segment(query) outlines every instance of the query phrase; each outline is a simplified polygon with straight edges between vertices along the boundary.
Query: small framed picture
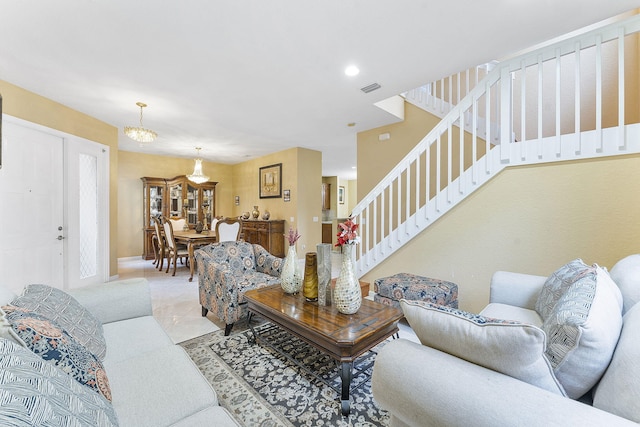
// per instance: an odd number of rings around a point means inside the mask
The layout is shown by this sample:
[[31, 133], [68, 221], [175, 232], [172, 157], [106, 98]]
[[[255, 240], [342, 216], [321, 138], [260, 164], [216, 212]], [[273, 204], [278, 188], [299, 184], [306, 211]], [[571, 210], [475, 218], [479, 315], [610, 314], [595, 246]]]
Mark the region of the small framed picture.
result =
[[239, 196], [235, 196], [235, 205], [238, 206], [239, 206], [240, 202], [240, 198]]
[[259, 168], [259, 198], [277, 198], [282, 197], [282, 163], [280, 163]]
[[286, 189], [288, 190], [283, 190], [283, 196], [284, 202], [290, 202], [290, 190]]
[[338, 200], [339, 204], [344, 204], [345, 202], [345, 187], [343, 186], [339, 186], [338, 191]]

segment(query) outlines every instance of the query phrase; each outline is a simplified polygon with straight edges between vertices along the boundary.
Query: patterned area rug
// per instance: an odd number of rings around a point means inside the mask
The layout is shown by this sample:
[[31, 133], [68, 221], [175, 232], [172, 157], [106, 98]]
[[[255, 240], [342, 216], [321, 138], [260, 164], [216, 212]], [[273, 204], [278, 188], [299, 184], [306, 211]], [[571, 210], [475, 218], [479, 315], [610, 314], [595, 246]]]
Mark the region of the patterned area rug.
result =
[[225, 338], [222, 330], [181, 343], [190, 356], [217, 392], [220, 404], [228, 409], [245, 426], [275, 427], [280, 426], [353, 426], [364, 427], [388, 425], [389, 415], [378, 407], [373, 400], [370, 385], [370, 377], [375, 353], [370, 351], [355, 361], [351, 395], [351, 414], [345, 418], [341, 414], [339, 389], [341, 383], [336, 362], [313, 347], [281, 330], [268, 324], [262, 326], [265, 338], [271, 342], [278, 342], [278, 347], [306, 366], [309, 372], [266, 344], [251, 344], [252, 333], [248, 330], [233, 333]]

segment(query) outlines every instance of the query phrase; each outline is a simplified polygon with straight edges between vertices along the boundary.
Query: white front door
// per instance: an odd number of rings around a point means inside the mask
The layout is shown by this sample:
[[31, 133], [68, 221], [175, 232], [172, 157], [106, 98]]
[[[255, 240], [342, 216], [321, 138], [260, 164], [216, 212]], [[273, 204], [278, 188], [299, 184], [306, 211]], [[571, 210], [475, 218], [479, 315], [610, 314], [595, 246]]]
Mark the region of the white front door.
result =
[[18, 294], [26, 284], [35, 283], [48, 284], [59, 288], [63, 288], [64, 244], [62, 239], [64, 222], [63, 209], [63, 139], [57, 136], [22, 126], [4, 114], [2, 132], [2, 166], [0, 170], [0, 283]]
[[105, 146], [3, 114], [2, 139], [2, 166], [0, 170], [0, 284], [18, 293], [28, 284], [35, 283], [47, 284], [62, 289], [74, 288], [84, 284], [108, 281], [108, 178], [109, 148]]

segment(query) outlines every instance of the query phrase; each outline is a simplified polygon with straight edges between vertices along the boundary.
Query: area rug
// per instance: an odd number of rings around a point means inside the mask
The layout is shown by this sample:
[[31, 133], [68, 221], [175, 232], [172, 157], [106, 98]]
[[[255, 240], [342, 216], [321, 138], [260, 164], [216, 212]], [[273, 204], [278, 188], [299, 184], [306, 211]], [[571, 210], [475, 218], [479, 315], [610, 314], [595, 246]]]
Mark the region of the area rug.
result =
[[338, 372], [338, 365], [335, 361], [304, 342], [277, 328], [272, 328], [268, 325], [266, 340], [279, 343], [278, 347], [308, 368], [302, 368], [268, 345], [251, 343], [252, 333], [247, 330], [232, 333], [229, 337], [224, 337], [224, 331], [218, 331], [181, 343], [192, 359], [217, 392], [220, 404], [227, 409], [246, 427], [313, 426], [355, 426], [359, 427], [388, 426], [389, 414], [380, 409], [372, 398], [370, 376], [376, 348], [355, 361], [351, 397], [351, 411], [348, 417], [341, 416], [340, 395], [339, 391], [341, 382]]

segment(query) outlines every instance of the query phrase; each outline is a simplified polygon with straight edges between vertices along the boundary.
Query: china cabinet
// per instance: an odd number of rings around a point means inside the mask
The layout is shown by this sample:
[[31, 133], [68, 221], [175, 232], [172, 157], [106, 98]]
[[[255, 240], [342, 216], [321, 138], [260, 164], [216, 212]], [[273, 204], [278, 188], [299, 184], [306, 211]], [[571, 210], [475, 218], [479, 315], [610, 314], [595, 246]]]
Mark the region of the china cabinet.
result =
[[265, 248], [268, 252], [277, 257], [284, 258], [285, 253], [284, 242], [284, 220], [242, 220], [242, 231], [245, 242], [259, 244]]
[[208, 182], [200, 184], [196, 184], [190, 181], [184, 176], [178, 176], [170, 179], [153, 177], [142, 177], [143, 187], [143, 230], [144, 234], [143, 255], [144, 259], [154, 259], [152, 237], [155, 231], [151, 218], [161, 216], [173, 218], [186, 218], [189, 228], [193, 229], [199, 220], [210, 226], [211, 219], [215, 217], [215, 187], [217, 182]]

